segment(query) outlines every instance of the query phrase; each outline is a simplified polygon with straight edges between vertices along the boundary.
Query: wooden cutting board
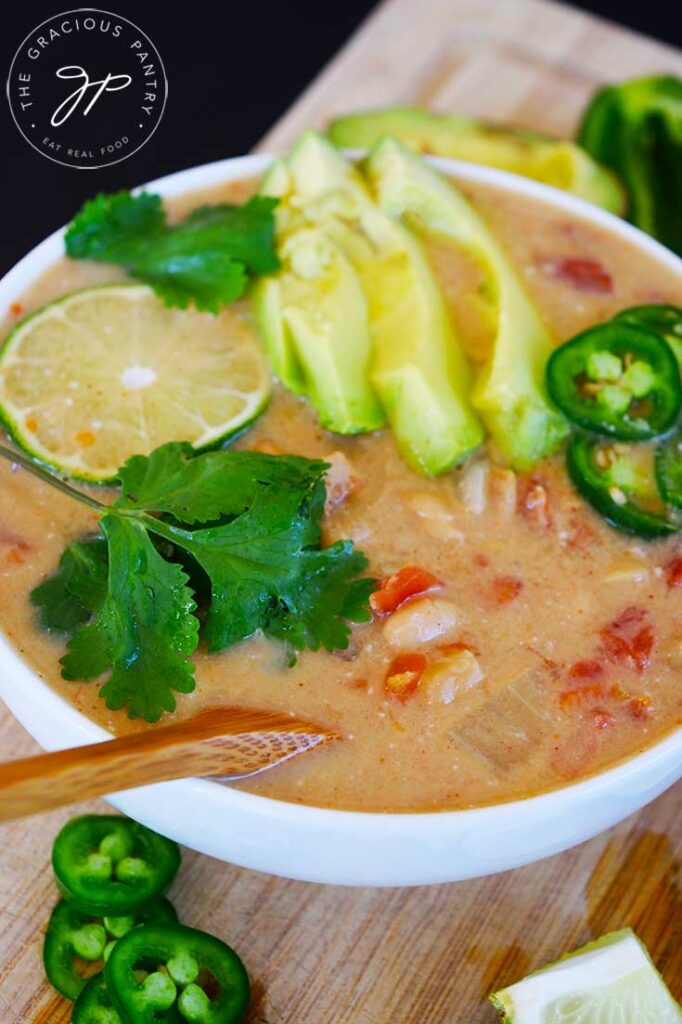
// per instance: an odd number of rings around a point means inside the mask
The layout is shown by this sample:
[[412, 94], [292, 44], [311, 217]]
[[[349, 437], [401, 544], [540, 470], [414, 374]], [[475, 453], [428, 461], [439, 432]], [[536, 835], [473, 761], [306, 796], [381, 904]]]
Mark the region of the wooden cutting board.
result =
[[[243, 955], [257, 990], [251, 1024], [491, 1024], [495, 1016], [485, 1001], [488, 993], [601, 933], [630, 924], [644, 939], [677, 998], [682, 998], [682, 907], [678, 861], [682, 850], [679, 785], [626, 823], [576, 849], [536, 865], [480, 881], [410, 890], [352, 890], [289, 882], [243, 870], [188, 852], [171, 896], [184, 922], [219, 934]], [[439, 110], [454, 110], [559, 135], [571, 133], [589, 94], [598, 82], [663, 71], [682, 75], [682, 54], [569, 8], [536, 0], [389, 0], [378, 9], [258, 147], [263, 150], [282, 150], [307, 125], [323, 125], [331, 115], [372, 105], [427, 104]], [[107, 809], [101, 802], [0, 828], [0, 1024], [66, 1024], [70, 1015], [54, 1001], [43, 979], [40, 956], [43, 928], [56, 895], [48, 862], [54, 835], [71, 813]], [[5, 709], [0, 714], [0, 758], [6, 759], [35, 753], [37, 747]]]

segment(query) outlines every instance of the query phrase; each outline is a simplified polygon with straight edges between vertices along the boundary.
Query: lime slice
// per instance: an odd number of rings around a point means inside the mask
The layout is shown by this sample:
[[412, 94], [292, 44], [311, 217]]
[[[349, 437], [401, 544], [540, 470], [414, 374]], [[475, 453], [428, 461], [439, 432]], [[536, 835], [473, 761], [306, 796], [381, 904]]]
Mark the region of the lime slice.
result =
[[16, 326], [0, 351], [0, 414], [19, 445], [45, 463], [80, 479], [104, 482], [114, 477], [117, 469], [131, 454], [148, 452], [170, 440], [187, 440], [197, 449], [215, 445], [243, 428], [263, 410], [270, 392], [270, 376], [261, 348], [240, 306], [228, 307], [217, 315], [167, 308], [147, 286], [119, 284], [79, 290], [43, 308]]
[[682, 1020], [682, 1011], [670, 994], [652, 962], [645, 947], [629, 928], [610, 934], [580, 949], [521, 981], [492, 995], [490, 1000], [502, 1015], [504, 1024], [679, 1024]]

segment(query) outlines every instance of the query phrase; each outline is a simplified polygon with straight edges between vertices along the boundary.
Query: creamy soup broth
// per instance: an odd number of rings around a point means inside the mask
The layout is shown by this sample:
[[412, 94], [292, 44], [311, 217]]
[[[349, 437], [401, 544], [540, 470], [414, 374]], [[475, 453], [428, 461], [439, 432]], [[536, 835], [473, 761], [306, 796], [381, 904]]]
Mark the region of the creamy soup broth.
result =
[[[318, 457], [340, 452], [350, 464], [355, 489], [324, 519], [327, 539], [350, 537], [369, 556], [371, 573], [381, 578], [410, 563], [425, 567], [445, 583], [432, 597], [445, 602], [448, 629], [434, 640], [401, 646], [400, 632], [416, 626], [394, 617], [355, 627], [346, 652], [305, 652], [291, 669], [279, 644], [258, 636], [221, 655], [197, 654], [196, 692], [178, 698], [176, 717], [186, 717], [203, 708], [232, 703], [287, 710], [336, 727], [346, 739], [243, 784], [247, 789], [288, 801], [365, 810], [420, 810], [466, 807], [525, 796], [573, 780], [640, 751], [679, 724], [682, 705], [682, 588], [670, 586], [678, 539], [650, 544], [614, 532], [576, 495], [566, 477], [561, 456], [538, 467], [529, 479], [495, 467], [493, 451], [436, 480], [423, 479], [403, 463], [388, 432], [346, 439], [324, 432], [307, 405], [276, 386], [269, 409], [237, 445]], [[607, 232], [531, 200], [468, 182], [464, 187], [502, 241], [559, 342], [627, 306], [652, 302], [682, 303], [682, 281], [668, 269]], [[94, 684], [64, 682], [59, 675], [60, 643], [36, 629], [29, 591], [54, 569], [65, 544], [95, 528], [94, 516], [22, 472], [0, 464], [0, 625], [35, 671], [83, 712], [116, 734], [145, 727], [105, 708]], [[475, 269], [444, 247], [431, 242], [429, 253], [471, 357], [475, 360], [487, 342], [477, 318]], [[115, 268], [63, 259], [24, 295], [5, 325], [69, 290], [122, 277]], [[402, 703], [384, 689], [387, 666], [399, 652], [416, 648], [428, 655], [433, 665], [417, 691]], [[611, 273], [612, 291], [593, 291], [555, 273], [557, 259], [595, 260]], [[244, 182], [170, 202], [171, 213], [178, 217], [200, 202], [244, 199], [253, 186]], [[630, 645], [636, 656], [614, 654], [614, 636]], [[457, 672], [436, 667], [454, 656]], [[243, 305], [234, 314], [249, 317]]]

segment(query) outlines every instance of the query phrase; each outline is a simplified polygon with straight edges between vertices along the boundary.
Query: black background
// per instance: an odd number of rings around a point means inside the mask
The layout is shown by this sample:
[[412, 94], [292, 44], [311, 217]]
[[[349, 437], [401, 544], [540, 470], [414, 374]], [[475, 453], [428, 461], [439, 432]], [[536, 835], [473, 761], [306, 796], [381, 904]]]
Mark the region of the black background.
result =
[[[84, 200], [97, 192], [130, 187], [175, 170], [248, 151], [327, 62], [374, 6], [369, 0], [341, 0], [333, 6], [323, 0], [296, 0], [287, 4], [276, 0], [194, 0], [157, 4], [149, 0], [90, 0], [91, 5], [129, 18], [151, 37], [164, 60], [170, 88], [166, 112], [155, 135], [137, 154], [112, 167], [90, 171], [60, 167], [32, 150], [12, 123], [6, 98], [1, 99], [0, 148], [2, 187], [0, 191], [0, 273], [5, 271], [38, 241], [69, 218]], [[680, 22], [671, 20], [671, 0], [650, 0], [645, 4], [589, 1], [572, 5], [590, 10], [679, 46]], [[0, 66], [5, 79], [13, 56], [21, 41], [40, 21], [73, 7], [69, 0], [47, 3], [10, 0], [3, 12], [0, 40]], [[416, 18], [420, 0], [413, 0]]]

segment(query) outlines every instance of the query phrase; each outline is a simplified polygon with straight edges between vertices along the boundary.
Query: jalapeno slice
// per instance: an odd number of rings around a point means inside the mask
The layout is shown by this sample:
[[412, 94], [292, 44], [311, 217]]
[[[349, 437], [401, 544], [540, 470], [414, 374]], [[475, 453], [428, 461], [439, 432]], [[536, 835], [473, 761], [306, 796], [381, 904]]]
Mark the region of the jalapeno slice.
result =
[[160, 1020], [176, 1020], [162, 1015], [176, 1013], [181, 1024], [236, 1024], [241, 1021], [249, 1003], [250, 987], [246, 970], [234, 950], [214, 936], [180, 925], [162, 927], [150, 925], [129, 932], [115, 945], [105, 967], [106, 982], [116, 1007], [128, 1024], [152, 1024]]
[[134, 916], [98, 917], [82, 913], [68, 900], [61, 900], [54, 909], [48, 924], [43, 947], [43, 959], [47, 976], [52, 985], [63, 995], [74, 1001], [84, 988], [88, 979], [97, 970], [101, 971], [114, 943], [130, 930], [141, 925], [152, 924], [177, 923], [177, 916], [170, 902], [164, 898], [150, 904]]
[[127, 1024], [116, 1008], [107, 987], [103, 972], [89, 979], [74, 1006], [70, 1024]]
[[551, 398], [570, 420], [587, 430], [621, 440], [640, 441], [660, 436], [672, 428], [682, 408], [682, 390], [679, 368], [671, 347], [663, 338], [644, 326], [623, 320], [615, 320], [585, 331], [560, 347], [550, 357], [547, 368], [547, 385]]
[[615, 446], [606, 446], [596, 438], [577, 432], [570, 440], [567, 452], [567, 469], [576, 489], [609, 524], [620, 531], [647, 539], [669, 536], [679, 530], [680, 526], [662, 505], [652, 474], [643, 469], [634, 452], [618, 452]]
[[96, 915], [124, 915], [134, 913], [164, 893], [170, 884], [180, 865], [180, 852], [176, 843], [127, 818], [111, 815], [87, 815], [70, 820], [57, 835], [52, 852], [52, 864], [61, 891], [81, 912]]
[[668, 503], [678, 509], [682, 509], [682, 431], [679, 430], [658, 444], [655, 457], [656, 477], [661, 495]]
[[669, 304], [652, 304], [650, 305], [642, 305], [624, 310], [617, 314], [615, 319], [639, 325], [657, 334], [667, 341], [676, 356], [678, 363], [682, 365], [682, 308]]

